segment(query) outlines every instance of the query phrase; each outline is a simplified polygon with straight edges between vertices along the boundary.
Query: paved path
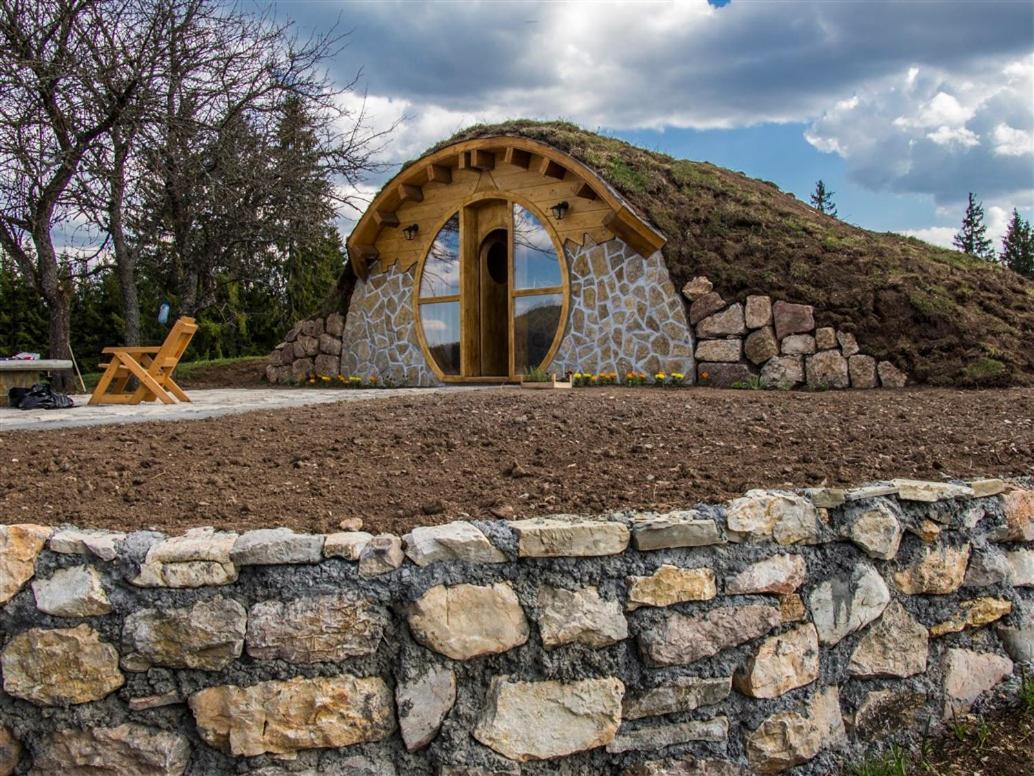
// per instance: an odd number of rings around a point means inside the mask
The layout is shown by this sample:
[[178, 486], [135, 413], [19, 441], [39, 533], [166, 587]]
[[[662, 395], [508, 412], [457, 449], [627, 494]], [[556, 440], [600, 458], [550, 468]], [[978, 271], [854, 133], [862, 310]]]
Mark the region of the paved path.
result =
[[67, 428], [160, 421], [194, 420], [261, 410], [281, 409], [308, 405], [367, 400], [397, 396], [416, 395], [459, 390], [477, 390], [478, 386], [451, 386], [438, 388], [416, 388], [368, 390], [303, 389], [218, 389], [189, 391], [192, 402], [168, 405], [152, 402], [133, 406], [121, 405], [88, 406], [89, 395], [74, 395], [76, 407], [66, 410], [35, 410], [29, 411], [0, 407], [0, 432], [21, 431], [39, 431]]

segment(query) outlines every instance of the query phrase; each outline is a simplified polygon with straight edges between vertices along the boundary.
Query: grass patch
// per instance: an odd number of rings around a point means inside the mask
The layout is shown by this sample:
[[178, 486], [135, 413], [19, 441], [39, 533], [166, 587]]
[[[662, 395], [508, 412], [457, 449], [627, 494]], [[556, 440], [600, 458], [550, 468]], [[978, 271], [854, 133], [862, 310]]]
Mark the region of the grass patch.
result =
[[977, 386], [988, 386], [1000, 384], [1008, 378], [1008, 368], [1003, 362], [995, 358], [984, 356], [970, 363], [964, 368], [964, 377], [969, 384]]
[[846, 771], [847, 776], [908, 776], [911, 772], [911, 759], [907, 752], [900, 746], [892, 744], [887, 751], [871, 757], [861, 763], [849, 766]]
[[[182, 362], [178, 365], [174, 374], [174, 379], [178, 382], [182, 380], [188, 381], [206, 371], [251, 363], [265, 362], [268, 356], [243, 356], [239, 357], [201, 360]], [[87, 392], [92, 392], [100, 379], [102, 372], [91, 372], [82, 374]]]

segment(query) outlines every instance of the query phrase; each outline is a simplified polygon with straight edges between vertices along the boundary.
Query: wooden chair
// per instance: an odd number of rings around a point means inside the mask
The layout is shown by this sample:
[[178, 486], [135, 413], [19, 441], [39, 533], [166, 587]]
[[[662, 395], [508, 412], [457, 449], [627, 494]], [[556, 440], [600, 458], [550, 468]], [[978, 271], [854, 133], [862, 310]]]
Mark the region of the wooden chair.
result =
[[[108, 404], [137, 404], [141, 402], [158, 400], [166, 404], [191, 401], [188, 396], [173, 379], [172, 375], [198, 327], [193, 318], [181, 317], [176, 321], [162, 345], [155, 347], [111, 347], [103, 349], [102, 353], [111, 355], [110, 363], [100, 365], [106, 368], [89, 401], [89, 405]], [[137, 381], [137, 386], [127, 389], [127, 385], [134, 377]]]

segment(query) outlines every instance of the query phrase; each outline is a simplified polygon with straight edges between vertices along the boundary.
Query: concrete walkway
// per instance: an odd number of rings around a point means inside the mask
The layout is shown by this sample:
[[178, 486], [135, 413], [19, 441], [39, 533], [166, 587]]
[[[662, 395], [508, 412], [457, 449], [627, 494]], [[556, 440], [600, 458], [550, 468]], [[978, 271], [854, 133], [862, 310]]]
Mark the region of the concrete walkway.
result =
[[195, 420], [256, 411], [282, 409], [311, 405], [405, 396], [416, 396], [463, 390], [478, 390], [482, 386], [451, 386], [435, 388], [414, 388], [366, 390], [308, 389], [218, 389], [189, 391], [192, 402], [169, 405], [153, 402], [133, 406], [121, 405], [88, 406], [89, 395], [73, 395], [76, 407], [65, 410], [20, 410], [0, 406], [0, 432], [23, 431], [43, 431], [57, 429], [161, 421]]

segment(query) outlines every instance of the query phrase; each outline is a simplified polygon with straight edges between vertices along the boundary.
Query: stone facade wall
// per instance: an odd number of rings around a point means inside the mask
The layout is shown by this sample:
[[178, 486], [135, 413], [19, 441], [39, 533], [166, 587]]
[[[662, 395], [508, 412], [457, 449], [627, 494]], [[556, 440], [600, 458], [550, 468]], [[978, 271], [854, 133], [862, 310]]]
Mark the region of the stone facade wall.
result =
[[413, 271], [402, 271], [393, 265], [385, 271], [357, 281], [350, 300], [347, 317], [337, 313], [300, 322], [293, 327], [271, 355], [266, 374], [268, 382], [284, 384], [301, 382], [314, 375], [375, 377], [383, 383], [414, 386], [430, 386], [440, 384], [423, 357], [416, 334], [413, 313]]
[[0, 774], [53, 773], [209, 774], [486, 775], [664, 774], [829, 773], [837, 761], [875, 743], [913, 739], [918, 732], [1017, 689], [1023, 664], [1034, 667], [1034, 493], [1029, 482], [927, 483], [901, 480], [848, 490], [753, 491], [728, 503], [663, 514], [621, 513], [599, 517], [555, 516], [506, 522], [476, 520], [414, 530], [404, 537], [350, 531], [324, 536], [273, 529], [234, 533], [198, 528], [176, 538], [145, 530], [129, 534], [24, 525], [0, 526]]
[[582, 247], [569, 242], [565, 247], [570, 279], [571, 303], [564, 338], [547, 370], [561, 375], [570, 372], [617, 373], [620, 377], [631, 371], [652, 375], [658, 372], [685, 374], [691, 383], [694, 366], [692, 333], [686, 319], [685, 307], [670, 279], [663, 257], [659, 251], [645, 259], [620, 239], [616, 238], [598, 245], [588, 238]]
[[787, 389], [805, 385], [813, 389], [841, 389], [900, 388], [906, 384], [908, 376], [888, 361], [880, 361], [863, 353], [853, 333], [828, 327], [816, 327], [813, 306], [773, 300], [765, 295], [748, 295], [743, 302], [729, 302], [716, 292], [708, 278], [695, 277], [683, 287], [682, 293], [690, 302], [689, 319], [696, 332], [697, 384], [719, 387], [731, 387], [756, 382], [760, 387]]

